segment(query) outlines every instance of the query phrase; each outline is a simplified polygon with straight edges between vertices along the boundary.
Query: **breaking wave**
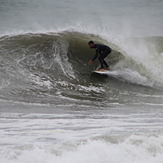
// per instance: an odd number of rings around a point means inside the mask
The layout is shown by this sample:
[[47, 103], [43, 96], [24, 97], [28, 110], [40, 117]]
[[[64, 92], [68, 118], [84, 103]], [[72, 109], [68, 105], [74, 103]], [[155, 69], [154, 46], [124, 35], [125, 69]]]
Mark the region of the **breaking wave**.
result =
[[[61, 90], [67, 89], [72, 91], [71, 96], [75, 97], [76, 95], [75, 90], [84, 92], [83, 98], [88, 91], [101, 92], [103, 91], [98, 84], [96, 88], [96, 81], [100, 78], [106, 78], [101, 76], [96, 77], [90, 72], [94, 69], [98, 67], [98, 61], [92, 66], [87, 65], [88, 60], [92, 58], [95, 52], [88, 48], [87, 43], [89, 40], [93, 40], [97, 43], [103, 43], [109, 45], [113, 50], [111, 54], [107, 58], [108, 63], [111, 65], [112, 72], [107, 75], [112, 80], [118, 80], [122, 82], [127, 82], [135, 84], [153, 87], [162, 87], [162, 63], [163, 58], [161, 54], [161, 44], [163, 40], [162, 38], [129, 39], [123, 40], [113, 40], [109, 41], [100, 37], [100, 36], [75, 32], [70, 32], [55, 33], [40, 33], [34, 34], [30, 33], [21, 35], [9, 36], [4, 36], [0, 38], [0, 77], [1, 75], [0, 83], [1, 99], [13, 99], [14, 96], [18, 97], [18, 100], [25, 100], [32, 101], [32, 97], [37, 93], [37, 100], [45, 94], [50, 98], [53, 98], [53, 95], [61, 96]], [[156, 47], [151, 46], [154, 40], [157, 46], [157, 52], [152, 49], [156, 49]], [[135, 45], [134, 49], [131, 48]]]

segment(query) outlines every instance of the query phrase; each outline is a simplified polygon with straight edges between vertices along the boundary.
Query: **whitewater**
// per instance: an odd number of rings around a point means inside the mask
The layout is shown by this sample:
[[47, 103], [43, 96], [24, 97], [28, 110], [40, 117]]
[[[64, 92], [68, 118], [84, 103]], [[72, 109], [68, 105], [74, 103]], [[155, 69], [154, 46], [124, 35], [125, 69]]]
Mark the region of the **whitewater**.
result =
[[[52, 0], [1, 0], [0, 3], [0, 163], [7, 163], [86, 163], [90, 162], [97, 163], [162, 163], [163, 161], [163, 18], [163, 2], [160, 0], [92, 0], [88, 1], [84, 0], [64, 0], [60, 1]], [[87, 64], [89, 60], [93, 58], [95, 51], [91, 50], [87, 45], [90, 40], [108, 45], [112, 48], [112, 53], [107, 57], [107, 61], [111, 67], [111, 71], [104, 75], [93, 74], [92, 70], [96, 69], [99, 65], [98, 59], [92, 66]]]

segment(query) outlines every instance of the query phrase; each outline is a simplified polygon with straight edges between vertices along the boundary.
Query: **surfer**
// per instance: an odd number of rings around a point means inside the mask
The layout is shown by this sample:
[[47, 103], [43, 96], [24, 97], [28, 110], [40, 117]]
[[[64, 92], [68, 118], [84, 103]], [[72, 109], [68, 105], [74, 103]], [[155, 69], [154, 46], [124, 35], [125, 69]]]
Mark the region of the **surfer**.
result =
[[99, 61], [101, 65], [101, 69], [100, 67], [99, 71], [108, 70], [109, 70], [109, 66], [105, 60], [103, 59], [106, 57], [111, 53], [111, 49], [110, 47], [103, 44], [96, 44], [92, 41], [90, 41], [89, 40], [88, 45], [91, 49], [95, 49], [96, 51], [96, 53], [93, 59], [91, 60], [89, 60], [88, 64], [92, 64], [97, 57], [98, 57]]

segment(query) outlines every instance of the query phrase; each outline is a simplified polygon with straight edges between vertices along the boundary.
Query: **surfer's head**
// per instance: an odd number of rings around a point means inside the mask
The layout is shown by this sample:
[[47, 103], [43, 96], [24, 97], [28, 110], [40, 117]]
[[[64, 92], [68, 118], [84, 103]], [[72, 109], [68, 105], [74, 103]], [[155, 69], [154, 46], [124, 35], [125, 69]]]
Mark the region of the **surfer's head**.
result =
[[90, 48], [94, 48], [95, 44], [93, 41], [89, 41], [88, 44], [88, 45]]

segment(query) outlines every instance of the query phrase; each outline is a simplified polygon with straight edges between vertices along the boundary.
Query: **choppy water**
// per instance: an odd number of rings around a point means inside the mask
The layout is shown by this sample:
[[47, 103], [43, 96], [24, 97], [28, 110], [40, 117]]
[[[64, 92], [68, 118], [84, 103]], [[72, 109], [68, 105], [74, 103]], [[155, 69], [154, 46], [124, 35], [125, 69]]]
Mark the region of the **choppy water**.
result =
[[[49, 0], [45, 2], [41, 0], [29, 1], [18, 0], [14, 1], [0, 1], [0, 118], [0, 162], [7, 163], [20, 162], [35, 163], [33, 162], [80, 163], [92, 162], [97, 163], [113, 163], [130, 162], [143, 163], [148, 161], [150, 163], [162, 163], [163, 157], [163, 71], [163, 54], [162, 19], [163, 13], [162, 9], [163, 5], [163, 1], [122, 1], [88, 1], [56, 1]], [[87, 65], [88, 60], [92, 58], [95, 52], [87, 47], [87, 42], [90, 40], [109, 45], [113, 50], [107, 59], [111, 67], [112, 71], [105, 75], [92, 74], [92, 70], [98, 66], [98, 62], [91, 66]]]

